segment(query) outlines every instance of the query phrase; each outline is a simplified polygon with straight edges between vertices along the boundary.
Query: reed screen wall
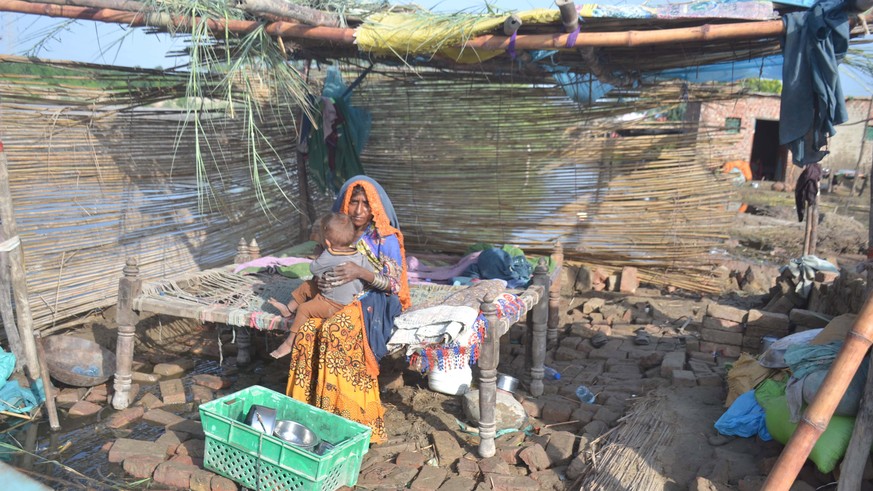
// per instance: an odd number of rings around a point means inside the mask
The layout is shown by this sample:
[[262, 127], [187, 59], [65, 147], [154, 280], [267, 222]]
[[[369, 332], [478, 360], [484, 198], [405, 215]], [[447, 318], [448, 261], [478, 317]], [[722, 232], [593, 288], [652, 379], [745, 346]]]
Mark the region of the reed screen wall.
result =
[[[362, 158], [367, 173], [382, 183], [394, 201], [410, 250], [463, 251], [476, 242], [511, 243], [532, 251], [547, 252], [560, 239], [569, 258], [608, 266], [637, 265], [643, 279], [699, 291], [713, 288], [699, 273], [710, 249], [721, 242], [730, 187], [711, 172], [722, 160], [718, 133], [622, 122], [617, 115], [675, 102], [688, 89], [665, 85], [625, 100], [615, 99], [593, 108], [579, 108], [552, 86], [440, 79], [439, 74], [390, 77], [373, 74], [356, 91], [352, 102], [373, 112], [373, 131]], [[82, 105], [12, 104], [0, 105], [0, 133], [9, 161], [13, 202], [25, 256], [35, 329], [49, 330], [87, 312], [115, 304], [120, 273], [127, 257], [136, 257], [145, 278], [164, 278], [231, 263], [239, 237], [256, 238], [266, 253], [279, 250], [305, 237], [300, 219], [293, 125], [289, 116], [266, 111], [262, 127], [279, 157], [268, 157], [261, 175], [268, 213], [258, 204], [246, 152], [244, 122], [215, 115], [207, 124], [210, 166], [205, 170], [214, 186], [205, 207], [198, 206], [197, 171], [193, 163], [194, 131], [182, 126], [183, 113], [171, 110], [82, 109]], [[332, 198], [310, 186], [317, 211], [327, 211]]]
[[712, 248], [723, 242], [725, 225], [734, 215], [728, 211], [732, 187], [712, 172], [725, 161], [723, 131], [673, 123], [646, 124], [623, 122], [619, 115], [678, 102], [684, 87], [667, 85], [649, 89], [632, 99], [607, 101], [595, 108], [579, 108], [554, 87], [502, 83], [486, 84], [422, 77], [410, 80], [386, 79], [366, 82], [354, 100], [374, 113], [372, 136], [362, 158], [367, 173], [384, 184], [397, 210], [409, 247], [462, 252], [475, 242], [508, 243], [545, 253], [560, 239], [569, 258], [610, 266], [634, 265], [643, 268], [646, 280], [697, 290], [711, 289], [701, 268]]
[[[115, 304], [120, 275], [127, 257], [136, 257], [145, 278], [161, 278], [231, 263], [240, 237], [255, 238], [264, 250], [277, 250], [299, 241], [300, 214], [279, 192], [280, 187], [292, 200], [297, 200], [293, 126], [275, 117], [263, 125], [279, 155], [292, 155], [291, 162], [268, 156], [266, 164], [280, 186], [264, 184], [263, 189], [272, 214], [266, 215], [256, 200], [247, 160], [243, 122], [216, 116], [207, 123], [210, 159], [209, 174], [214, 190], [203, 207], [198, 206], [196, 169], [193, 163], [194, 135], [191, 125], [183, 129], [181, 112], [148, 110], [116, 112], [107, 109], [84, 111], [67, 107], [0, 104], [0, 135], [8, 158], [13, 205], [25, 256], [30, 303], [36, 329], [45, 330], [86, 312]], [[269, 180], [262, 169], [261, 180]]]

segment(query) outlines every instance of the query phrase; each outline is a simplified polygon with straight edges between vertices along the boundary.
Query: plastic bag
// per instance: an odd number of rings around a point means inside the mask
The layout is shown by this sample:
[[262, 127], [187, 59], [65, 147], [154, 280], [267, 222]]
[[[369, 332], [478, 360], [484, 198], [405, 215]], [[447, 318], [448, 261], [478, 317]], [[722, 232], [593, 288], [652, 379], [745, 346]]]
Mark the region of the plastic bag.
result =
[[10, 375], [14, 372], [15, 367], [16, 359], [14, 354], [10, 352], [6, 352], [0, 349], [0, 382], [4, 382], [9, 379]]
[[42, 385], [42, 381], [37, 379], [30, 388], [21, 388], [17, 380], [13, 380], [5, 383], [0, 389], [0, 410], [12, 412], [21, 414], [28, 413], [35, 407], [45, 400], [45, 393]]
[[728, 409], [716, 422], [714, 426], [720, 434], [730, 436], [751, 437], [757, 434], [764, 441], [772, 440], [765, 423], [765, 411], [757, 402], [754, 390], [750, 390], [738, 397]]
[[[809, 459], [814, 463], [819, 471], [825, 474], [832, 472], [845, 453], [854, 427], [855, 417], [833, 416], [824, 432], [818, 439], [809, 455]], [[766, 379], [754, 393], [758, 402], [764, 409], [767, 429], [774, 439], [784, 444], [788, 441], [798, 425], [789, 421], [790, 416], [788, 407], [785, 397], [785, 384]]]
[[746, 353], [741, 353], [740, 357], [733, 365], [727, 374], [728, 393], [725, 404], [726, 407], [730, 407], [737, 398], [749, 391], [753, 390], [758, 384], [772, 375], [774, 371], [759, 364], [755, 358]]

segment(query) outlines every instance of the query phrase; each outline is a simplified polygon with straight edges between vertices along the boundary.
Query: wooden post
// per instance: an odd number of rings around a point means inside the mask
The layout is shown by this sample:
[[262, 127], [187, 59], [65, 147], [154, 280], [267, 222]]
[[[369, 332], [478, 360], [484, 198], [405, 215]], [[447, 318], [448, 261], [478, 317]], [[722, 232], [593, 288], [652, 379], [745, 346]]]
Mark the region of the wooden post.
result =
[[873, 342], [873, 298], [869, 295], [851, 330], [846, 336], [844, 343], [821, 385], [820, 389], [812, 402], [804, 412], [799, 424], [789, 440], [763, 486], [762, 491], [787, 491], [792, 485], [815, 443], [827, 427], [835, 409]]
[[495, 439], [496, 431], [496, 384], [500, 334], [498, 326], [497, 308], [495, 304], [496, 296], [492, 294], [488, 294], [481, 305], [481, 310], [485, 318], [486, 327], [478, 362], [478, 366], [480, 370], [479, 385], [479, 405], [480, 409], [479, 430], [480, 441], [478, 451], [481, 458], [493, 457], [496, 453]]
[[33, 334], [33, 321], [28, 298], [24, 257], [17, 232], [9, 183], [8, 164], [7, 157], [0, 141], [0, 233], [6, 238], [9, 249], [6, 253], [9, 267], [19, 338], [22, 344], [29, 376], [33, 380], [39, 379], [40, 371]]
[[[858, 157], [856, 161], [855, 172], [852, 187], [852, 195], [853, 197], [857, 192], [859, 196], [863, 193], [863, 187], [860, 187], [860, 182], [861, 166], [866, 153], [867, 129], [867, 124], [861, 132], [860, 148]], [[873, 111], [873, 97], [868, 102], [866, 113], [869, 116]], [[871, 176], [868, 172], [867, 179], [869, 180]], [[835, 174], [831, 172], [830, 174], [831, 178]], [[830, 185], [828, 188], [831, 193], [832, 191]]]
[[809, 242], [807, 252], [808, 255], [815, 255], [816, 253], [817, 234], [818, 212], [818, 208], [817, 203], [808, 207], [808, 219], [810, 223], [809, 228]]
[[809, 254], [810, 247], [811, 227], [812, 226], [811, 213], [812, 206], [805, 204], [805, 218], [804, 239], [802, 248], [801, 255], [804, 256]]
[[[868, 239], [867, 262], [866, 266], [867, 276], [866, 291], [869, 296], [873, 290], [873, 262], [873, 236], [873, 182], [871, 182], [869, 187], [870, 189], [870, 211], [868, 217]], [[871, 168], [868, 174], [868, 180], [873, 178], [873, 163], [871, 163]]]
[[511, 14], [504, 22], [503, 31], [506, 36], [510, 36], [517, 32], [523, 23], [520, 17], [515, 14]]
[[[861, 488], [863, 470], [870, 453], [870, 448], [873, 443], [873, 369], [869, 369], [864, 393], [851, 438], [842, 464], [841, 473], [838, 485], [838, 491], [853, 491]], [[873, 290], [873, 238], [873, 188], [871, 188], [870, 201], [870, 212], [868, 216], [868, 244], [866, 268], [866, 292], [869, 299]], [[871, 166], [871, 174], [873, 174], [873, 166]], [[873, 177], [868, 173], [868, 179]]]
[[862, 478], [865, 465], [870, 455], [870, 449], [873, 442], [873, 369], [868, 369], [868, 375], [865, 390], [855, 422], [850, 442], [841, 466], [841, 471], [837, 491], [853, 491], [861, 489]]
[[9, 269], [8, 253], [7, 248], [18, 247], [14, 245], [15, 241], [6, 242], [1, 229], [0, 231], [0, 320], [2, 320], [10, 349], [16, 358], [15, 371], [21, 370], [25, 364], [25, 353], [18, 329], [17, 324], [15, 320], [11, 294], [9, 287], [11, 283], [11, 273]]
[[555, 4], [559, 9], [563, 26], [565, 32], [573, 32], [578, 26], [578, 14], [573, 0], [555, 0]]
[[558, 331], [560, 323], [560, 316], [561, 270], [563, 263], [563, 247], [560, 241], [557, 241], [553, 253], [551, 257], [556, 266], [554, 281], [549, 278], [549, 305], [547, 327], [547, 347], [551, 348], [557, 345], [558, 335]]
[[51, 431], [57, 431], [61, 429], [59, 422], [55, 398], [56, 396], [56, 390], [50, 379], [49, 374], [45, 351], [42, 343], [41, 334], [37, 332], [34, 334], [41, 372], [41, 377], [46, 399], [45, 404], [48, 414]]
[[549, 311], [549, 286], [548, 269], [544, 258], [541, 258], [533, 273], [533, 284], [543, 286], [543, 292], [542, 297], [532, 310], [530, 318], [531, 324], [532, 339], [528, 347], [531, 351], [530, 383], [529, 387], [531, 394], [535, 397], [542, 395], [544, 388], [543, 380], [544, 376], [544, 366], [547, 343], [547, 331]]
[[[301, 109], [298, 123], [296, 128], [298, 141], [296, 147], [296, 163], [298, 187], [298, 191], [300, 198], [303, 202], [303, 211], [302, 216], [303, 220], [297, 237], [299, 242], [308, 241], [310, 237], [310, 229], [316, 218], [316, 212], [314, 204], [311, 198], [308, 181], [307, 155], [301, 151], [305, 142], [302, 141], [302, 129], [303, 119], [307, 117], [305, 112]], [[311, 60], [307, 59], [305, 63], [303, 73], [304, 79], [308, 84], [311, 65]]]
[[141, 288], [140, 272], [135, 258], [128, 258], [123, 269], [123, 276], [119, 281], [119, 288], [117, 304], [116, 317], [118, 328], [116, 350], [116, 372], [114, 378], [114, 395], [112, 401], [113, 407], [118, 410], [127, 408], [131, 402], [129, 398], [131, 386], [135, 330], [138, 319], [137, 315], [133, 308], [133, 300], [139, 295]]

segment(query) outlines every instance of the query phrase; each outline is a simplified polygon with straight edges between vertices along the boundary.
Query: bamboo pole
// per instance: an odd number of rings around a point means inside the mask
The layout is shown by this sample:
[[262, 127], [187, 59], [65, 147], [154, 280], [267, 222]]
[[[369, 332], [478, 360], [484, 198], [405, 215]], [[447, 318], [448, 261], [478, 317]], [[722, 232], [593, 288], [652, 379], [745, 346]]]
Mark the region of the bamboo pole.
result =
[[[135, 27], [146, 26], [173, 30], [191, 28], [193, 18], [178, 16], [173, 17], [163, 13], [147, 12], [129, 12], [112, 9], [96, 9], [84, 7], [35, 3], [17, 0], [0, 0], [0, 11], [4, 11], [73, 19], [89, 20], [109, 23], [124, 24]], [[300, 38], [349, 45], [354, 45], [354, 30], [328, 27], [316, 27], [281, 21], [266, 24], [267, 33], [275, 37]], [[206, 22], [208, 28], [212, 33], [223, 35], [228, 32], [235, 34], [246, 34], [264, 25], [262, 22], [230, 19], [221, 20], [194, 18], [193, 22]]]
[[[626, 86], [632, 81], [628, 76], [623, 79], [618, 78], [607, 70], [600, 61], [599, 53], [592, 46], [582, 46], [577, 49], [578, 54], [589, 68], [591, 72], [599, 81], [616, 86]], [[578, 17], [578, 13], [573, 0], [554, 0], [560, 11], [563, 28], [566, 33], [571, 33], [575, 31], [579, 28]]]
[[141, 2], [132, 0], [42, 0], [41, 3], [57, 5], [63, 5], [102, 9], [106, 8], [131, 12], [147, 12], [151, 7]]
[[[23, 252], [20, 243], [7, 252], [7, 256], [10, 268], [10, 275], [19, 332], [19, 337], [23, 345], [28, 373], [31, 379], [35, 380], [41, 375], [33, 335], [33, 323], [28, 296]], [[17, 240], [18, 236], [10, 190], [7, 155], [0, 142], [0, 228], [2, 235], [10, 240]]]
[[873, 298], [869, 295], [852, 329], [847, 335], [843, 345], [813, 401], [806, 410], [796, 430], [788, 442], [763, 486], [762, 491], [789, 490], [817, 440], [827, 427], [835, 409], [845, 392], [873, 341]]
[[[704, 42], [724, 40], [759, 39], [779, 38], [785, 29], [781, 20], [726, 24], [708, 24], [692, 27], [644, 31], [596, 32], [579, 33], [574, 46], [609, 47], [635, 47], [694, 42]], [[53, 5], [15, 0], [0, 0], [0, 11], [24, 13], [48, 16], [170, 29], [178, 29], [190, 26], [193, 19], [179, 16], [175, 17], [151, 13], [135, 13], [112, 9], [97, 9], [74, 6]], [[281, 21], [266, 24], [267, 33], [274, 36], [327, 42], [350, 46], [354, 44], [354, 29], [345, 28], [317, 27]], [[515, 49], [567, 49], [568, 34], [532, 34], [516, 36]], [[196, 19], [195, 22], [207, 22], [209, 30], [217, 34], [232, 33], [245, 35], [263, 24], [256, 21], [234, 20]], [[510, 38], [506, 36], [485, 35], [471, 39], [462, 45], [466, 47], [487, 50], [504, 50], [509, 47]]]
[[40, 333], [36, 332], [34, 335], [36, 347], [39, 358], [39, 362], [41, 377], [46, 398], [45, 403], [47, 409], [51, 431], [57, 431], [61, 428], [59, 422], [57, 408], [55, 399], [57, 392], [50, 379], [46, 356]]
[[9, 267], [8, 252], [4, 250], [3, 243], [9, 244], [8, 247], [12, 247], [12, 242], [5, 242], [5, 236], [0, 228], [0, 320], [2, 320], [10, 350], [15, 356], [15, 371], [19, 370], [25, 365], [25, 354], [18, 329], [15, 319], [10, 288], [11, 283], [11, 274]]

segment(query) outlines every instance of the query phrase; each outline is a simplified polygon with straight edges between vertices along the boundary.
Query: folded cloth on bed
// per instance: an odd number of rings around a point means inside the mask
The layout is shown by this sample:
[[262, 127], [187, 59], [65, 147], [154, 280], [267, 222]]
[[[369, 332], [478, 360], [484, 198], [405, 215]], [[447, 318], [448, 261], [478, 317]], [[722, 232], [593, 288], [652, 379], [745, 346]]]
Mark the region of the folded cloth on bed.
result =
[[478, 309], [462, 306], [439, 305], [402, 314], [395, 319], [394, 324], [396, 329], [388, 343], [389, 351], [401, 345], [407, 346], [408, 354], [423, 345], [436, 343], [445, 344], [454, 342], [461, 333], [469, 331], [473, 326], [479, 313]]

